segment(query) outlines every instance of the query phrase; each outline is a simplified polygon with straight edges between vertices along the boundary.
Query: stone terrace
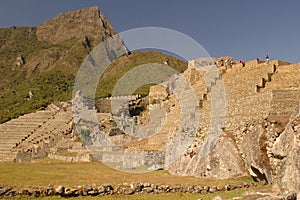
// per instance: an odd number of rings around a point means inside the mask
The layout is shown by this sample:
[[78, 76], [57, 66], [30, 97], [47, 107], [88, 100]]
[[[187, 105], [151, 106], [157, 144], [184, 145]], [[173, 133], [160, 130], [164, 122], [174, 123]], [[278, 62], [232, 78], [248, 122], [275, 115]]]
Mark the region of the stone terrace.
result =
[[69, 104], [56, 106], [52, 104], [46, 110], [38, 111], [34, 113], [27, 114], [16, 119], [11, 120], [5, 123], [0, 125], [0, 161], [29, 161], [33, 158], [40, 155], [42, 151], [46, 156], [48, 147], [64, 135], [70, 133], [72, 124], [72, 115]]
[[235, 64], [231, 67], [225, 66], [218, 66], [218, 73], [220, 77], [216, 77], [215, 81], [206, 83], [202, 76], [204, 75], [203, 71], [206, 67], [200, 66], [199, 68], [190, 65], [188, 69], [185, 73], [187, 78], [191, 84], [199, 100], [201, 116], [201, 121], [204, 126], [207, 126], [211, 117], [211, 89], [214, 88], [218, 81], [222, 81], [225, 90], [226, 108], [226, 122], [225, 126], [228, 130], [232, 130], [241, 125], [250, 121], [264, 119], [275, 110], [281, 113], [288, 113], [290, 114], [295, 111], [299, 102], [299, 79], [300, 75], [299, 68], [299, 64], [294, 65], [280, 60], [276, 60], [269, 63], [253, 61], [246, 62], [245, 68], [240, 64]]

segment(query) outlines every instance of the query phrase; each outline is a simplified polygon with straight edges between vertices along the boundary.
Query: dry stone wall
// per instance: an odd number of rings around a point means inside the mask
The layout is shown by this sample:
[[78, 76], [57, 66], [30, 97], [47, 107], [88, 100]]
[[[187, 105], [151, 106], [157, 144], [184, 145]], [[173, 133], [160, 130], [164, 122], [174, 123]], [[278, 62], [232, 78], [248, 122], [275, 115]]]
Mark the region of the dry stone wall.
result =
[[228, 191], [245, 188], [249, 188], [254, 186], [255, 184], [246, 182], [240, 185], [226, 185], [223, 187], [203, 185], [164, 185], [149, 183], [145, 183], [134, 182], [130, 183], [121, 183], [116, 186], [113, 186], [109, 184], [104, 184], [80, 185], [76, 187], [66, 187], [62, 185], [53, 186], [52, 183], [45, 187], [41, 187], [33, 186], [29, 187], [23, 186], [6, 186], [0, 185], [0, 196], [5, 198], [12, 197], [51, 197], [55, 196], [60, 197], [74, 197], [101, 196], [106, 196], [117, 195], [114, 197], [118, 198], [117, 194], [118, 195], [158, 194], [167, 193], [196, 193], [200, 194], [213, 193], [220, 191]]

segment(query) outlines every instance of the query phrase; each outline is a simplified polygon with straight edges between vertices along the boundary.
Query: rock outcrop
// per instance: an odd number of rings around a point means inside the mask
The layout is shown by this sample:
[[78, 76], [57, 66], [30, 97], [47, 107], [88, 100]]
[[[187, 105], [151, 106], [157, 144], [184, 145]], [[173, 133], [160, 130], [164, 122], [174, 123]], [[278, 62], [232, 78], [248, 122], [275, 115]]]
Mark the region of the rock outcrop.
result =
[[246, 166], [250, 173], [255, 179], [259, 179], [259, 180], [268, 182], [269, 181], [271, 182], [272, 178], [270, 162], [267, 154], [266, 143], [266, 139], [267, 141], [265, 129], [262, 124], [258, 124], [250, 130], [243, 138], [241, 142], [241, 152], [245, 160]]
[[247, 172], [237, 148], [233, 140], [228, 136], [223, 136], [225, 137], [220, 137], [214, 149], [206, 156], [202, 158], [198, 148], [196, 144], [192, 151], [188, 151], [183, 157], [182, 155], [180, 162], [176, 162], [172, 165], [169, 166], [170, 172], [175, 174], [177, 173], [183, 175], [191, 175], [199, 177], [205, 177], [222, 178], [220, 179], [229, 178], [243, 176], [247, 175]]
[[273, 157], [277, 160], [276, 167], [276, 178], [274, 181], [283, 191], [296, 192], [300, 193], [300, 113], [298, 115], [292, 118], [281, 135], [277, 139], [274, 144], [272, 151]]
[[53, 19], [49, 20], [42, 24], [37, 27], [37, 32], [36, 32], [38, 40], [47, 41], [53, 43], [59, 43], [74, 38], [81, 39], [85, 44], [87, 40], [95, 40], [99, 42], [115, 34], [115, 33], [107, 18], [99, 11], [98, 7], [94, 6], [94, 7], [87, 8], [79, 10], [67, 12], [59, 15]]

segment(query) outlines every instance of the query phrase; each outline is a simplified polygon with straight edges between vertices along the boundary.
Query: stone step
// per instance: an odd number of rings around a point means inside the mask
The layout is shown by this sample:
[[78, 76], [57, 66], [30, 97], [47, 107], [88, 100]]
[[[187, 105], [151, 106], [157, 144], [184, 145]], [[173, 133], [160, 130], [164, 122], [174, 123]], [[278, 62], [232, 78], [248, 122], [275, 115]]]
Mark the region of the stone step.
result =
[[[20, 117], [16, 119], [10, 120], [12, 121], [27, 122], [31, 122], [35, 123], [38, 122], [42, 123], [52, 119], [55, 117], [53, 116], [23, 116], [21, 117]], [[8, 122], [10, 122], [9, 120]]]
[[[41, 110], [39, 111], [38, 111], [34, 113], [26, 114], [29, 115], [52, 115], [58, 113], [55, 111], [51, 111]], [[27, 115], [22, 115], [25, 116]]]
[[88, 152], [92, 155], [107, 155], [105, 156], [114, 155], [124, 155], [124, 151], [90, 151]]
[[86, 149], [90, 150], [88, 151], [103, 152], [107, 152], [116, 151], [120, 151], [124, 149], [116, 146], [96, 146], [92, 145], [94, 146], [86, 146]]
[[300, 112], [294, 109], [287, 109], [285, 110], [272, 110], [268, 113], [271, 115], [289, 115], [296, 112]]
[[299, 100], [300, 98], [300, 90], [272, 90], [272, 95], [273, 99], [279, 100], [284, 99], [290, 99]]
[[0, 155], [0, 162], [13, 162], [16, 157], [16, 155], [2, 155], [4, 156]]
[[11, 125], [20, 126], [27, 126], [31, 127], [32, 126], [36, 126], [38, 127], [42, 125], [45, 121], [39, 122], [22, 121], [10, 121], [4, 124], [4, 125], [8, 126], [6, 125], [13, 126]]
[[10, 129], [4, 129], [4, 130], [0, 128], [0, 135], [9, 135], [20, 136], [20, 137], [32, 134], [35, 130], [25, 129], [20, 130]]
[[54, 138], [54, 135], [50, 134], [52, 135], [48, 134], [32, 134], [28, 139], [43, 138]]
[[0, 135], [0, 139], [21, 139], [19, 140], [25, 139], [29, 137], [30, 137], [31, 134], [8, 134], [6, 135]]
[[4, 146], [8, 146], [7, 147], [9, 146], [12, 147], [16, 146], [16, 143], [12, 142], [0, 142], [0, 147]]
[[0, 137], [2, 136], [6, 137], [5, 136], [22, 137], [29, 135], [33, 133], [34, 132], [26, 130], [24, 131], [25, 130], [20, 131], [16, 131], [7, 130], [3, 131], [0, 131]]
[[55, 138], [38, 138], [40, 139], [36, 139], [27, 141], [28, 143], [37, 144], [43, 142], [47, 142], [52, 140], [53, 139]]
[[9, 132], [4, 131], [6, 132], [0, 132], [0, 137], [16, 137], [14, 138], [19, 137], [19, 138], [22, 137], [27, 136], [32, 134], [32, 132], [11, 132], [7, 131]]
[[28, 138], [30, 137], [0, 137], [0, 141], [6, 142], [9, 141], [16, 141], [21, 142], [19, 141], [24, 141]]
[[6, 123], [2, 125], [1, 128], [7, 127], [12, 129], [13, 128], [17, 128], [15, 129], [22, 128], [29, 128], [27, 129], [32, 128], [36, 128], [40, 127], [40, 125], [36, 125], [24, 124], [12, 124]]
[[25, 132], [29, 133], [36, 130], [37, 129], [39, 128], [32, 128], [22, 127], [14, 128], [16, 127], [11, 127], [5, 126], [7, 127], [0, 127], [0, 133], [3, 132], [18, 132], [20, 133]]
[[16, 157], [16, 155], [10, 154], [3, 154], [5, 155], [0, 155], [0, 162], [10, 162], [14, 161], [14, 160]]
[[27, 140], [26, 139], [25, 137], [23, 138], [0, 138], [0, 143], [6, 143], [11, 141], [15, 141], [17, 143], [23, 141]]
[[46, 120], [51, 118], [56, 115], [54, 114], [49, 114], [51, 113], [43, 114], [29, 113], [31, 114], [28, 114], [21, 116], [15, 120], [31, 120], [29, 121], [35, 120], [33, 121], [40, 120]]
[[294, 110], [298, 108], [299, 108], [299, 103], [300, 103], [299, 99], [285, 99], [277, 100], [278, 99], [271, 101], [271, 110]]
[[14, 131], [16, 130], [1, 130], [1, 127], [0, 130], [0, 135], [23, 135], [30, 134], [33, 132], [29, 130]]
[[26, 116], [25, 118], [25, 116], [21, 116], [21, 117], [14, 119], [13, 119], [7, 122], [13, 121], [26, 122], [41, 122], [46, 121], [48, 120], [47, 116], [45, 119], [45, 117], [35, 118], [30, 116]]
[[32, 140], [30, 141], [34, 140], [38, 139], [38, 140], [42, 139], [46, 139], [47, 137], [47, 139], [54, 138], [54, 136], [50, 135], [33, 135], [35, 136], [28, 137], [27, 140]]
[[18, 143], [22, 140], [20, 139], [4, 139], [0, 138], [0, 143]]
[[35, 118], [27, 117], [29, 118], [18, 117], [20, 118], [13, 119], [9, 121], [8, 121], [5, 123], [12, 122], [26, 122], [31, 123], [29, 122], [36, 123], [40, 123], [48, 120], [48, 118], [42, 118], [44, 117], [39, 118]]
[[0, 151], [10, 151], [11, 150], [11, 146], [0, 146]]
[[16, 150], [12, 147], [8, 148], [10, 149], [2, 149], [0, 150], [0, 154], [16, 154], [17, 152], [13, 150]]
[[123, 162], [124, 160], [124, 153], [115, 152], [112, 152], [108, 153], [90, 153], [90, 154], [95, 160], [106, 163], [110, 163]]
[[15, 158], [16, 154], [17, 153], [9, 152], [0, 152], [0, 161], [3, 160], [1, 158]]
[[73, 147], [72, 149], [68, 149], [69, 152], [85, 153], [89, 153], [89, 150], [86, 149], [81, 147], [82, 148], [75, 148]]

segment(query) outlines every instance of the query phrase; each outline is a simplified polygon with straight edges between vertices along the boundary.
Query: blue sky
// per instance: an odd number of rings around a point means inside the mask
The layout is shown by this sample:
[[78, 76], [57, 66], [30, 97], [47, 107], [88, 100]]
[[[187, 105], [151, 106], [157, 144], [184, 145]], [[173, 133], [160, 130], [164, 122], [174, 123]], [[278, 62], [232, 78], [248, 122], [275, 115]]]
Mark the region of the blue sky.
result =
[[115, 30], [119, 32], [134, 28], [149, 26], [169, 28], [183, 33], [191, 37], [200, 43], [207, 51], [211, 56], [216, 57], [228, 55], [236, 58], [240, 60], [251, 60], [257, 57], [263, 59], [267, 52], [271, 59], [281, 59], [295, 63], [300, 62], [300, 14], [299, 10], [300, 6], [300, 1], [296, 0], [250, 0], [252, 1], [233, 0], [161, 0], [83, 0], [0, 0], [0, 27], [9, 27], [14, 25], [33, 26], [43, 23], [45, 20], [50, 19], [63, 12], [91, 6], [98, 5], [100, 9], [109, 19]]

